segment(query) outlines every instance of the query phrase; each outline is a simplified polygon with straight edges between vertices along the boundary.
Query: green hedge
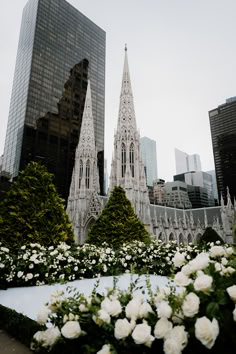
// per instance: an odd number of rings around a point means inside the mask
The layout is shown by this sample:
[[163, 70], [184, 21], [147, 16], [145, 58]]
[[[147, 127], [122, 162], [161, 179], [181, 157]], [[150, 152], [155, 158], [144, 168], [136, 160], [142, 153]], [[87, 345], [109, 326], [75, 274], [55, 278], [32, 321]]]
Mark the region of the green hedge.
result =
[[37, 331], [46, 329], [46, 327], [38, 324], [37, 322], [10, 308], [0, 305], [0, 328], [4, 330], [22, 343], [30, 348], [31, 341], [33, 336]]

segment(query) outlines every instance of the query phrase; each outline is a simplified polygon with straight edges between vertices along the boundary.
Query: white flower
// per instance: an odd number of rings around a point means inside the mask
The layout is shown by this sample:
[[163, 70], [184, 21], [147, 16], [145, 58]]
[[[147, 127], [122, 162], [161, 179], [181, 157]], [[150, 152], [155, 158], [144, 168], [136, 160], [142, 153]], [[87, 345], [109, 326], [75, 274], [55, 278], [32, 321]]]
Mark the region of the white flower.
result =
[[169, 338], [173, 339], [179, 344], [178, 347], [178, 349], [180, 345], [181, 352], [184, 348], [185, 348], [188, 342], [188, 334], [185, 330], [185, 328], [183, 325], [179, 325], [172, 328], [168, 335], [166, 339], [170, 339]]
[[141, 304], [139, 312], [139, 317], [142, 318], [147, 318], [149, 313], [153, 313], [153, 311], [149, 303], [145, 302], [142, 304]]
[[17, 273], [17, 277], [20, 278], [22, 277], [24, 273], [21, 271], [20, 271]]
[[61, 332], [64, 337], [68, 339], [74, 339], [79, 337], [81, 333], [81, 329], [80, 325], [78, 321], [67, 321], [61, 329]]
[[191, 279], [187, 277], [184, 273], [180, 272], [176, 273], [176, 274], [174, 278], [175, 284], [178, 286], [186, 286], [190, 284], [191, 283]]
[[1, 247], [1, 250], [4, 252], [9, 253], [9, 249], [5, 247]]
[[0, 263], [0, 268], [4, 268], [6, 266], [2, 263]]
[[204, 316], [205, 317], [198, 318], [195, 324], [195, 335], [198, 340], [205, 346], [209, 349], [211, 349], [214, 345], [216, 339], [219, 333], [219, 328], [218, 321], [214, 318], [211, 322], [208, 318]]
[[221, 246], [213, 246], [209, 251], [211, 257], [215, 258], [216, 257], [221, 257], [225, 255], [225, 251], [223, 247]]
[[109, 324], [111, 320], [110, 315], [104, 310], [102, 309], [98, 311], [96, 316], [93, 316], [93, 319], [96, 324], [100, 326], [104, 323], [108, 323]]
[[196, 280], [194, 282], [194, 289], [197, 291], [207, 292], [211, 289], [212, 285], [213, 279], [211, 276], [204, 274], [196, 278]]
[[236, 323], [236, 306], [233, 312], [233, 318]]
[[199, 309], [200, 301], [199, 297], [195, 294], [191, 292], [185, 298], [182, 307], [183, 312], [184, 316], [188, 317], [192, 317], [196, 314], [198, 313]]
[[225, 267], [227, 265], [228, 261], [224, 256], [221, 260], [221, 262]]
[[169, 338], [165, 339], [163, 349], [164, 347], [164, 353], [167, 354], [181, 354], [182, 352], [180, 343], [175, 339], [173, 338], [167, 337]]
[[207, 253], [203, 252], [199, 254], [193, 260], [189, 262], [189, 264], [192, 270], [192, 272], [196, 272], [196, 271], [205, 269], [208, 265], [210, 261], [209, 256]]
[[65, 314], [63, 317], [63, 323], [66, 323], [69, 319], [67, 315]]
[[226, 248], [225, 252], [226, 250], [226, 257], [227, 257], [233, 254], [233, 248], [231, 247], [227, 247], [229, 248]]
[[143, 344], [149, 347], [151, 346], [152, 342], [155, 338], [151, 335], [151, 327], [145, 323], [137, 324], [132, 334], [132, 338], [133, 338], [135, 343], [139, 345], [142, 344]]
[[101, 305], [101, 309], [105, 310], [109, 315], [114, 316], [118, 316], [122, 311], [121, 305], [119, 301], [120, 300], [116, 300], [112, 301], [108, 298], [107, 297], [102, 301]]
[[106, 344], [101, 348], [102, 349], [98, 351], [97, 354], [111, 354], [110, 345], [108, 344]]
[[141, 299], [137, 297], [130, 300], [130, 301], [126, 306], [125, 310], [126, 316], [127, 318], [134, 319], [134, 320], [138, 317], [140, 308], [141, 306]]
[[184, 264], [185, 260], [185, 254], [183, 253], [176, 252], [176, 253], [172, 260], [175, 266], [176, 267], [180, 267]]
[[181, 272], [187, 276], [188, 276], [192, 273], [192, 269], [189, 264], [184, 265], [181, 269]]
[[49, 312], [47, 307], [43, 306], [42, 306], [39, 311], [37, 317], [37, 322], [42, 325], [46, 323], [48, 319], [48, 316]]
[[114, 334], [115, 338], [119, 340], [128, 337], [131, 332], [133, 328], [132, 327], [129, 321], [125, 318], [126, 319], [118, 319], [115, 324]]
[[226, 290], [228, 293], [231, 299], [235, 302], [236, 302], [236, 285], [234, 285], [232, 286], [227, 288]]
[[[44, 338], [44, 332], [46, 331], [38, 331], [34, 334], [33, 339], [34, 339], [40, 344], [43, 342]], [[32, 349], [33, 349], [32, 345], [31, 348]]]
[[222, 266], [219, 262], [215, 262], [214, 267], [215, 265], [215, 269], [218, 273], [219, 272], [222, 270]]
[[160, 302], [157, 306], [157, 311], [158, 315], [160, 318], [165, 317], [163, 318], [168, 318], [170, 317], [172, 313], [172, 309], [169, 305], [167, 301], [164, 301]]
[[31, 279], [33, 278], [33, 274], [31, 273], [27, 273], [26, 276], [26, 278], [30, 280]]
[[80, 304], [79, 306], [79, 310], [82, 312], [88, 312], [89, 310], [84, 304]]
[[59, 329], [57, 328], [59, 327], [51, 327], [53, 328], [48, 328], [48, 329], [44, 331], [43, 337], [43, 341], [42, 346], [45, 347], [52, 347], [57, 341], [60, 338], [61, 334]]
[[156, 324], [154, 330], [154, 336], [159, 339], [160, 338], [165, 338], [168, 334], [169, 332], [172, 328], [172, 323], [167, 320], [169, 319], [162, 317], [164, 318], [159, 319]]
[[226, 267], [228, 268], [223, 268], [223, 274], [228, 275], [226, 274], [231, 274], [235, 272], [235, 269], [232, 267]]

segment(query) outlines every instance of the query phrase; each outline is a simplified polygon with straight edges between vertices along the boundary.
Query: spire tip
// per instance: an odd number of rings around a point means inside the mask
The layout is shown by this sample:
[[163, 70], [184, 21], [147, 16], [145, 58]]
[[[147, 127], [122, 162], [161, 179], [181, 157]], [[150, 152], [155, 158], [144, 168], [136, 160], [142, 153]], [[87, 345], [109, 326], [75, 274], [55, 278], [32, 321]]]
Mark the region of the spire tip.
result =
[[127, 44], [125, 44], [125, 51], [127, 51]]

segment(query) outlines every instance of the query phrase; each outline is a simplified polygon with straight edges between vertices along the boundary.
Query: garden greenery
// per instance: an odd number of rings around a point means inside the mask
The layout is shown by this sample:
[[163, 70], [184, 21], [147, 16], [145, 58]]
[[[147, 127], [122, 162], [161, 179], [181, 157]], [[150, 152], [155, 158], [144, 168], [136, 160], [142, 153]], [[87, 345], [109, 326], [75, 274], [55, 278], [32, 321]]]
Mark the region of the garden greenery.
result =
[[153, 291], [147, 277], [146, 291], [137, 287], [134, 282], [127, 291], [118, 290], [114, 281], [114, 287], [110, 289], [103, 295], [97, 293], [96, 287], [90, 296], [85, 296], [72, 288], [67, 298], [62, 291], [55, 292], [49, 301], [40, 309], [37, 320], [41, 325], [46, 324], [49, 329], [36, 332], [33, 337], [31, 348], [37, 352], [50, 351], [57, 353], [64, 352], [62, 348], [67, 348], [68, 353], [95, 353], [99, 354], [120, 353], [163, 353], [167, 354], [196, 353], [222, 353], [226, 350], [230, 354], [236, 353], [236, 261], [234, 248], [228, 246], [212, 245], [208, 252], [201, 252], [195, 257], [189, 261], [185, 252], [177, 251], [172, 259], [173, 266], [175, 269], [174, 284]]
[[128, 243], [136, 240], [148, 243], [151, 241], [148, 233], [146, 230], [144, 225], [137, 216], [131, 203], [127, 197], [123, 188], [119, 186], [113, 188], [109, 199], [97, 221], [93, 225], [88, 235], [88, 243], [100, 246], [101, 243], [106, 242], [111, 246], [118, 249], [124, 242]]
[[59, 196], [53, 183], [53, 175], [48, 172], [45, 166], [35, 162], [30, 162], [13, 183], [5, 198], [0, 204], [0, 240], [5, 247], [14, 248], [31, 243], [38, 243], [45, 246], [56, 245], [60, 242], [66, 242], [70, 244], [74, 242], [74, 237], [72, 229], [72, 225], [64, 208], [63, 201]]

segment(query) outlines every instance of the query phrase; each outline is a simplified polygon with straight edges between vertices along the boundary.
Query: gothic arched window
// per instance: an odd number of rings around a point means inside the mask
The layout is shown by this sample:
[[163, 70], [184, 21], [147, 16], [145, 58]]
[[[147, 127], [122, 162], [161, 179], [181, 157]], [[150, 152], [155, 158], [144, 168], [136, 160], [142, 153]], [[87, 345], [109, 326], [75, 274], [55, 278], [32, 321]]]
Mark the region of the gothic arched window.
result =
[[129, 152], [130, 168], [132, 177], [134, 177], [134, 145], [135, 144], [131, 143]]
[[83, 162], [84, 161], [80, 160], [79, 171], [79, 189], [81, 186], [81, 182], [83, 174]]
[[87, 160], [86, 165], [86, 169], [85, 184], [87, 189], [89, 189], [90, 172], [90, 162], [91, 161]]
[[121, 161], [122, 177], [126, 176], [125, 175], [126, 167], [126, 148], [124, 142], [121, 147]]

